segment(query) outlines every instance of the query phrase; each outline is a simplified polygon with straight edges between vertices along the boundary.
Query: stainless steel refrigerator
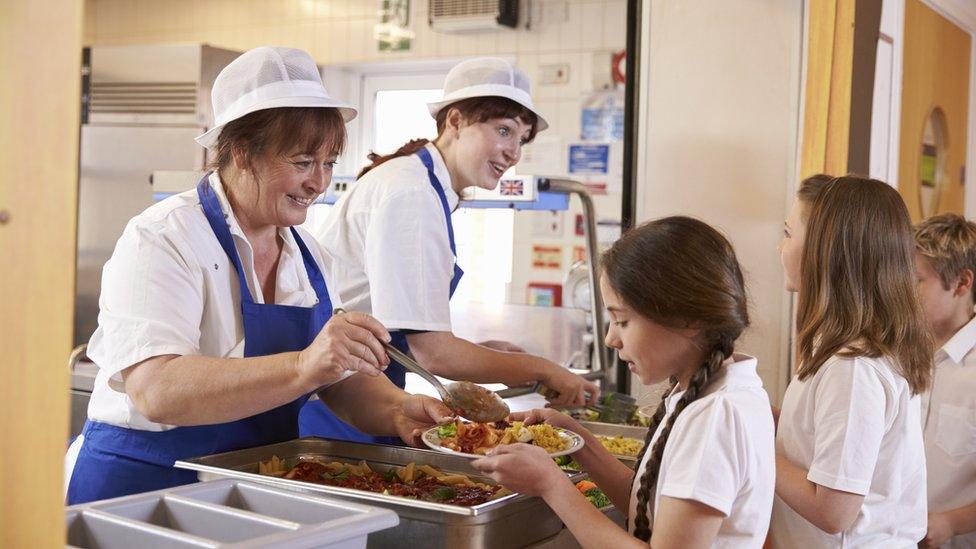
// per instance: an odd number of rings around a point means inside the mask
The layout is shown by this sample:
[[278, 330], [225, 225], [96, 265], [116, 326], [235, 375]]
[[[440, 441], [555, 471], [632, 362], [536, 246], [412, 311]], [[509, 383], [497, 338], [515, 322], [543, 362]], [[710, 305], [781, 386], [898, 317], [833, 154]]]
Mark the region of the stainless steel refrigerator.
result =
[[[84, 57], [78, 217], [74, 345], [86, 344], [97, 325], [98, 302], [102, 269], [128, 221], [153, 203], [154, 190], [152, 176], [153, 172], [202, 170], [207, 160], [204, 149], [193, 140], [213, 124], [210, 93], [216, 74], [241, 53], [198, 44], [157, 46], [97, 46], [86, 50]], [[83, 422], [90, 384], [75, 378], [85, 378], [80, 367], [73, 379], [72, 403], [73, 429], [78, 415]]]

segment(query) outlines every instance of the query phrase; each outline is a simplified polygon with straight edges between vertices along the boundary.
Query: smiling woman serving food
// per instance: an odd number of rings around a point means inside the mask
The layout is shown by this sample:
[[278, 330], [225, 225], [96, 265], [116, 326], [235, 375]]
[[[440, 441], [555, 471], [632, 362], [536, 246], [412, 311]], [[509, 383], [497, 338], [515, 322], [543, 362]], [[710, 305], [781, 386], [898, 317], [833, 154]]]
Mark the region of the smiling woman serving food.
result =
[[418, 430], [452, 414], [439, 400], [405, 394], [380, 373], [390, 362], [381, 344], [391, 336], [377, 320], [360, 313], [331, 316], [339, 304], [325, 257], [309, 234], [295, 227], [304, 222], [308, 207], [329, 185], [333, 165], [345, 141], [344, 125], [356, 112], [328, 96], [312, 58], [296, 49], [262, 47], [243, 54], [219, 73], [212, 92], [217, 125], [196, 140], [212, 153], [212, 171], [201, 179], [195, 189], [159, 202], [130, 221], [104, 269], [98, 327], [89, 344], [89, 357], [100, 367], [83, 433], [69, 451], [70, 480], [67, 500], [73, 504], [195, 482], [196, 472], [173, 469], [175, 460], [279, 442], [297, 437], [298, 412], [314, 391], [341, 418], [367, 433], [398, 436], [413, 443]]
[[[412, 352], [418, 363], [436, 375], [457, 380], [515, 385], [541, 381], [558, 395], [552, 398], [553, 405], [576, 407], [596, 400], [599, 390], [595, 384], [546, 359], [519, 352], [513, 345], [495, 341], [478, 345], [453, 335], [449, 302], [463, 274], [456, 261], [456, 249], [451, 214], [457, 208], [461, 192], [468, 187], [495, 189], [504, 172], [521, 160], [522, 147], [549, 126], [533, 105], [528, 77], [502, 58], [476, 58], [458, 64], [446, 76], [443, 99], [427, 105], [438, 126], [436, 140], [413, 140], [389, 156], [373, 156], [373, 163], [336, 205], [315, 237], [335, 260], [333, 272], [338, 292], [348, 310], [370, 313], [393, 331], [393, 344], [404, 352]], [[349, 440], [373, 440], [343, 425], [320, 407], [306, 407], [301, 416], [302, 435], [318, 435], [346, 428]], [[395, 361], [386, 373], [401, 388], [405, 383], [405, 370]]]

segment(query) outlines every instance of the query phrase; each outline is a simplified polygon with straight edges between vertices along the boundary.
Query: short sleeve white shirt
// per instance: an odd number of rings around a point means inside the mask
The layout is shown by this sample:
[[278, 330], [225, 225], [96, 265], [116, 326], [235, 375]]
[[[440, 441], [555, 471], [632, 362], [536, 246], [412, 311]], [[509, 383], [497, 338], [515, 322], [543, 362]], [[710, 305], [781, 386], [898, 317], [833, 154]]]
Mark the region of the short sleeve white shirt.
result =
[[[712, 547], [731, 548], [762, 547], [768, 528], [775, 486], [774, 426], [768, 397], [756, 372], [757, 362], [755, 358], [736, 353], [730, 358], [702, 396], [687, 406], [677, 418], [666, 444], [653, 502], [655, 513], [662, 496], [698, 501], [726, 515]], [[636, 516], [639, 481], [651, 456], [647, 451], [637, 470], [630, 498], [630, 517]], [[684, 391], [676, 391], [665, 399], [667, 414], [651, 440], [653, 445]], [[633, 518], [629, 522], [633, 533]]]
[[[215, 357], [243, 357], [244, 337], [240, 306], [240, 286], [235, 267], [218, 242], [204, 214], [196, 189], [162, 200], [130, 220], [103, 270], [97, 329], [91, 337], [87, 354], [99, 368], [88, 410], [90, 419], [128, 428], [155, 431], [167, 430], [173, 426], [151, 422], [142, 415], [127, 394], [110, 387], [122, 382], [119, 372], [146, 359], [162, 355], [199, 355]], [[315, 305], [319, 301], [307, 275], [301, 252], [290, 230], [282, 227], [278, 232], [284, 243], [277, 271], [275, 304], [307, 307]], [[218, 176], [214, 173], [209, 179], [227, 219], [231, 235], [243, 265], [248, 286], [254, 301], [264, 303], [263, 293], [254, 268], [253, 251], [231, 209]], [[300, 228], [296, 228], [323, 273], [327, 275], [330, 266], [313, 238]], [[335, 292], [329, 287], [333, 306], [341, 305]]]
[[[338, 282], [338, 291], [347, 309], [371, 314], [391, 330], [403, 329], [437, 331], [450, 331], [449, 288], [455, 261], [449, 242], [445, 213], [437, 193], [429, 181], [428, 172], [417, 155], [409, 155], [390, 160], [371, 170], [354, 184], [332, 209], [314, 235], [334, 261], [331, 279]], [[442, 157], [434, 145], [428, 143], [426, 147], [432, 158], [435, 174], [443, 189], [451, 212], [455, 209], [459, 200]]]
[[[922, 396], [922, 411], [927, 471], [929, 512], [941, 512], [976, 503], [976, 349], [976, 317], [974, 317], [936, 352], [933, 387]], [[976, 531], [951, 538], [943, 547], [952, 548], [976, 548]]]
[[771, 532], [774, 548], [842, 547], [846, 548], [877, 547], [895, 548], [914, 547], [927, 531], [926, 476], [920, 417], [920, 397], [912, 396], [907, 380], [894, 370], [888, 358], [842, 357], [834, 355], [805, 381], [794, 377], [785, 394], [776, 439], [776, 449], [795, 465], [809, 471], [806, 479], [818, 485], [865, 496], [857, 518], [849, 529], [836, 535], [827, 534], [799, 515], [777, 497], [774, 504]]

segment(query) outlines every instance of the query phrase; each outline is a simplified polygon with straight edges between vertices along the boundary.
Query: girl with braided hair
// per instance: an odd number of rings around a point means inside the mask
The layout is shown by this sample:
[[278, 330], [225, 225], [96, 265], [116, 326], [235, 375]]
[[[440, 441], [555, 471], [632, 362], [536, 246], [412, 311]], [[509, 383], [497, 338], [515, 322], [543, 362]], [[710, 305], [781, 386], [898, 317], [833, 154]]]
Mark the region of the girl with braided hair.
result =
[[636, 474], [606, 451], [596, 438], [570, 416], [548, 409], [513, 415], [529, 423], [544, 422], [582, 434], [586, 446], [573, 456], [628, 518], [629, 529], [625, 532], [586, 501], [542, 449], [524, 444], [506, 445], [472, 464], [515, 491], [541, 496], [554, 509], [583, 547], [761, 547], [767, 533], [774, 489], [774, 427], [768, 399], [756, 370], [756, 359], [733, 351], [735, 342], [749, 324], [746, 291], [740, 267], [729, 241], [704, 222], [685, 217], [671, 217], [653, 221], [629, 231], [603, 255], [601, 287], [612, 322], [605, 339], [645, 386], [669, 380], [672, 387], [653, 416]]
[[781, 250], [787, 289], [798, 293], [796, 325], [797, 370], [785, 393], [776, 440], [776, 494], [771, 529], [772, 545], [779, 548], [854, 547], [914, 547], [926, 534], [926, 471], [919, 396], [931, 383], [933, 348], [916, 288], [913, 231], [907, 209], [897, 191], [883, 182], [850, 176], [835, 178], [815, 176], [803, 182], [786, 223]]

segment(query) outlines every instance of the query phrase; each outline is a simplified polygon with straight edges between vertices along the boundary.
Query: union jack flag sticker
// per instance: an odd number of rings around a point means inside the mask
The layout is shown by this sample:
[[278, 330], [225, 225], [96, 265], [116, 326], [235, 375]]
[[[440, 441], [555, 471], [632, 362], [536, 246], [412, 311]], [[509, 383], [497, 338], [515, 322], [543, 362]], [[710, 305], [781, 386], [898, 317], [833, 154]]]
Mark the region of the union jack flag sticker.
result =
[[505, 196], [524, 196], [524, 183], [520, 180], [503, 180], [500, 184], [500, 195]]

